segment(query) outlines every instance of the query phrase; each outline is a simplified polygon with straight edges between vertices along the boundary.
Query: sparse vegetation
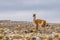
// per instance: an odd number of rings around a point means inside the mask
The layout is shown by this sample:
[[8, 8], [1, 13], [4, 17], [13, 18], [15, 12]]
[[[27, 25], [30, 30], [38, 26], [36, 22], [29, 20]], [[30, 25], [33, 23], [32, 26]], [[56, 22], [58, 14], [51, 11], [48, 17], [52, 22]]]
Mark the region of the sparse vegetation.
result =
[[[59, 25], [55, 24], [53, 24], [48, 27], [47, 26], [45, 30], [42, 29], [44, 28], [38, 28], [43, 30], [38, 30], [37, 34], [35, 31], [36, 31], [35, 27], [32, 22], [12, 22], [14, 23], [10, 22], [11, 23], [7, 22], [6, 21], [6, 25], [4, 22], [0, 22], [2, 23], [0, 26], [0, 40], [26, 40], [24, 39], [29, 40], [60, 40], [60, 25], [59, 27], [60, 23]], [[18, 25], [18, 26], [17, 27], [17, 25]]]

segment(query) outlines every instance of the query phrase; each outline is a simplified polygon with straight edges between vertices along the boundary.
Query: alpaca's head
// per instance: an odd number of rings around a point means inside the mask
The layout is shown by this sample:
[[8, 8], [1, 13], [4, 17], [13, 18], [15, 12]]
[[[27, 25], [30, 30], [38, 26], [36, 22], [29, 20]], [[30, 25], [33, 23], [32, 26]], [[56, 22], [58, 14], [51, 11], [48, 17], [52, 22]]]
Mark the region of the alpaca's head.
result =
[[36, 14], [33, 14], [33, 21], [37, 20], [36, 19]]
[[36, 17], [36, 14], [33, 14], [33, 17]]

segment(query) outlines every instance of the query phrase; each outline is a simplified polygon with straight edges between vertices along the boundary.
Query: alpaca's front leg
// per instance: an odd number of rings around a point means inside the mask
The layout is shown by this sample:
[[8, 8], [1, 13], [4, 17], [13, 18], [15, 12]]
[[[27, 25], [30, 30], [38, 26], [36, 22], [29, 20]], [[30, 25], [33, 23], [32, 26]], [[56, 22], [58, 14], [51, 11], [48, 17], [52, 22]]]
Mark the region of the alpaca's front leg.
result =
[[38, 23], [36, 26], [36, 31], [38, 31]]

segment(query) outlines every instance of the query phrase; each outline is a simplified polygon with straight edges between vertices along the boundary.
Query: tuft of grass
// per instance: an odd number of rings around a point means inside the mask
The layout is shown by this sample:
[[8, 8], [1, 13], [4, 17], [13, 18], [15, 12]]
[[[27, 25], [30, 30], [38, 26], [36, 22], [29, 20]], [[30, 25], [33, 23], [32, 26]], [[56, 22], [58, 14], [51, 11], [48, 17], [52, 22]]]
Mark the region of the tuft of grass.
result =
[[4, 35], [2, 34], [0, 34], [0, 39], [3, 39], [4, 37]]

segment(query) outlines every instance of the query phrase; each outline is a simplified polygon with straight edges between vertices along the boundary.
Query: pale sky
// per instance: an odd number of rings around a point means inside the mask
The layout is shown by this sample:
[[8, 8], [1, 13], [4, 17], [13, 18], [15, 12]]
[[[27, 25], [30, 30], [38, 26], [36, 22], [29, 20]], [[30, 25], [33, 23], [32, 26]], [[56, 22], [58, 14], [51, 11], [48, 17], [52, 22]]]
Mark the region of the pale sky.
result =
[[35, 13], [36, 13], [38, 19], [43, 19], [47, 21], [47, 22], [60, 23], [60, 0], [0, 0], [0, 20], [7, 20], [11, 19], [9, 20], [20, 21], [32, 21], [33, 19], [32, 15]]

